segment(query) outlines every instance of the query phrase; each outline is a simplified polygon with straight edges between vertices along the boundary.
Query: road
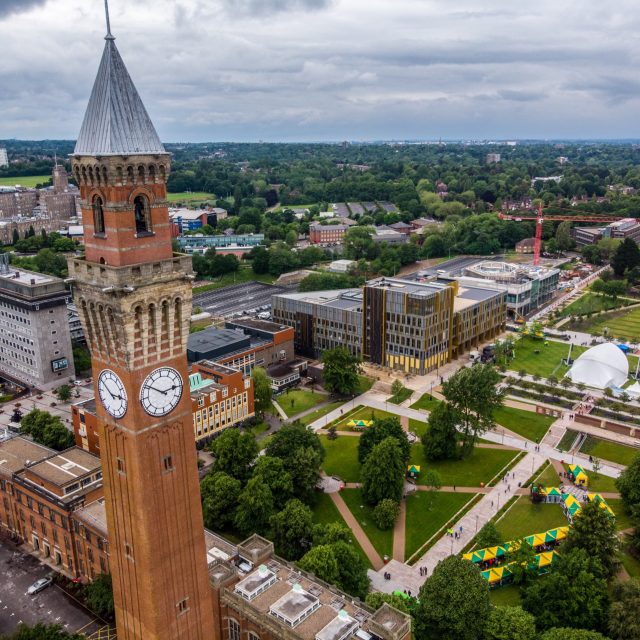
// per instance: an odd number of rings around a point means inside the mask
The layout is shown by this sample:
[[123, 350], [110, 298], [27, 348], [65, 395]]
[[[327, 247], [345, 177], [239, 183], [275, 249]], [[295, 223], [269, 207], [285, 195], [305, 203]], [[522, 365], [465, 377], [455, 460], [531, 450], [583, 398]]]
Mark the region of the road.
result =
[[77, 604], [54, 584], [33, 597], [26, 594], [28, 587], [38, 579], [52, 574], [50, 568], [39, 563], [38, 560], [18, 550], [12, 542], [0, 540], [0, 635], [13, 633], [21, 622], [30, 625], [40, 622], [47, 624], [59, 624], [69, 632], [81, 631], [88, 634], [103, 626], [94, 616]]

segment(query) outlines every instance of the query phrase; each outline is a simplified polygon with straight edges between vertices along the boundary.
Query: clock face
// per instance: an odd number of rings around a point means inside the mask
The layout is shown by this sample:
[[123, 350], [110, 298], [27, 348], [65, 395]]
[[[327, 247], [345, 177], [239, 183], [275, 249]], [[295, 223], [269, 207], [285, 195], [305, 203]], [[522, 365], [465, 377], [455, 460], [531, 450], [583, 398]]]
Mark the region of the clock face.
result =
[[105, 369], [99, 374], [98, 383], [98, 388], [100, 399], [107, 412], [115, 418], [121, 418], [126, 414], [128, 403], [126, 390], [121, 380], [118, 375], [109, 369]]
[[175, 369], [168, 367], [160, 367], [149, 374], [143, 382], [140, 392], [140, 401], [145, 411], [150, 415], [155, 417], [167, 415], [176, 407], [180, 400], [183, 390], [183, 382], [181, 376]]

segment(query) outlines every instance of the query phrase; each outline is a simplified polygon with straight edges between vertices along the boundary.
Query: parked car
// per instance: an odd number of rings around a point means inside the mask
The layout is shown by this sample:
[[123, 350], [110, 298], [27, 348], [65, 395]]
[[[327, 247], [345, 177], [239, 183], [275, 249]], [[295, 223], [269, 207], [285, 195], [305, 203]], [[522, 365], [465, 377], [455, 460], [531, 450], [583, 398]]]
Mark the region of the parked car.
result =
[[45, 577], [38, 580], [31, 585], [27, 590], [27, 595], [34, 595], [40, 592], [52, 584], [53, 580], [49, 577]]

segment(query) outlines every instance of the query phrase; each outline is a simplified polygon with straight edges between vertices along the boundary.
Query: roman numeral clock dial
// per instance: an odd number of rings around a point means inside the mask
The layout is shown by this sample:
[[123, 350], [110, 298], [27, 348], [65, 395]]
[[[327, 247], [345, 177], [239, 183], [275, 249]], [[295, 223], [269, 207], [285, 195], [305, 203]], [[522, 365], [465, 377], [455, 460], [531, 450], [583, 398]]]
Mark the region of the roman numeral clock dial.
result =
[[181, 398], [183, 391], [183, 381], [178, 371], [169, 367], [160, 367], [149, 374], [144, 381], [141, 387], [140, 394], [140, 401], [145, 411], [151, 416], [158, 417], [166, 415], [172, 411], [178, 404]]

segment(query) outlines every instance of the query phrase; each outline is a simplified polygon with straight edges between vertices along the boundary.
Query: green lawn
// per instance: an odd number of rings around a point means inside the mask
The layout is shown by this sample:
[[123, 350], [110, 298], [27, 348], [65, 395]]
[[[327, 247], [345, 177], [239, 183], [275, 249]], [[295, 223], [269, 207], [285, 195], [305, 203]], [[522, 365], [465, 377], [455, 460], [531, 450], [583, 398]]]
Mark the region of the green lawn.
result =
[[323, 417], [332, 411], [342, 406], [344, 402], [340, 401], [336, 401], [328, 404], [319, 408], [312, 412], [300, 418], [299, 420], [303, 425], [308, 425]]
[[205, 201], [209, 200], [214, 201], [216, 198], [215, 194], [212, 194], [204, 192], [181, 192], [177, 193], [167, 193], [167, 200], [172, 203], [180, 202], [185, 203], [192, 203]]
[[[212, 278], [208, 284], [194, 287], [193, 292], [194, 295], [232, 285], [247, 282], [262, 282], [272, 284], [277, 279], [269, 274], [255, 274], [251, 268], [241, 268], [238, 272], [226, 274], [216, 278]], [[197, 300], [194, 300], [194, 306], [198, 306]]]
[[557, 446], [558, 450], [563, 452], [568, 451], [575, 441], [577, 436], [577, 432], [569, 429], [567, 429]]
[[636, 308], [626, 311], [624, 310], [604, 316], [580, 322], [581, 330], [596, 334], [603, 334], [606, 327], [609, 329], [609, 335], [618, 338], [634, 339], [640, 337], [640, 308]]
[[374, 384], [375, 380], [369, 377], [362, 375], [358, 375], [359, 383], [355, 393], [358, 395], [362, 394], [368, 391]]
[[411, 405], [411, 409], [423, 409], [431, 412], [441, 401], [432, 396], [428, 393], [424, 393], [420, 399]]
[[528, 496], [521, 496], [496, 524], [506, 541], [512, 540], [558, 527], [567, 525], [568, 521], [559, 504], [533, 504]]
[[276, 397], [276, 401], [285, 412], [289, 418], [290, 417], [308, 410], [328, 400], [328, 396], [310, 391], [309, 390], [290, 390]]
[[[422, 444], [413, 444], [411, 454], [411, 462], [421, 466], [422, 475], [428, 469], [436, 470], [440, 475], [443, 486], [480, 486], [481, 482], [488, 484], [491, 479], [516, 456], [519, 452], [502, 449], [476, 448], [465, 460], [429, 462], [425, 459]], [[420, 476], [417, 483], [420, 484]]]
[[560, 482], [560, 478], [558, 474], [552, 464], [548, 464], [547, 468], [534, 480], [538, 483], [546, 487], [555, 487], [559, 486]]
[[35, 188], [39, 184], [47, 184], [51, 179], [51, 175], [45, 175], [41, 176], [30, 176], [8, 177], [0, 177], [0, 186], [8, 186], [13, 187], [17, 185], [27, 188]]
[[529, 411], [511, 407], [503, 406], [494, 412], [494, 419], [496, 423], [526, 438], [535, 442], [539, 442], [548, 430], [555, 419], [551, 417]]
[[584, 295], [574, 302], [569, 305], [559, 313], [559, 317], [569, 317], [573, 315], [580, 315], [598, 312], [605, 310], [611, 310], [625, 306], [634, 302], [628, 299], [620, 298], [614, 301], [610, 298], [597, 294], [589, 292]]
[[341, 436], [334, 440], [330, 440], [325, 436], [320, 436], [321, 441], [325, 450], [325, 459], [323, 464], [323, 468], [327, 475], [336, 475], [347, 482], [360, 482], [360, 466], [357, 453], [359, 438], [347, 436]]
[[[313, 519], [315, 524], [330, 524], [336, 522], [340, 523], [348, 529], [349, 528], [329, 495], [324, 493], [318, 493], [316, 502], [313, 508]], [[353, 535], [351, 541], [355, 548], [368, 566], [371, 567], [370, 561]]]
[[474, 494], [468, 494], [444, 492], [435, 492], [431, 496], [430, 492], [418, 491], [409, 496], [406, 503], [407, 509], [405, 535], [405, 560], [412, 556], [428, 540], [441, 528], [468, 502], [473, 499]]
[[373, 509], [364, 503], [362, 498], [360, 489], [345, 489], [340, 493], [348, 507], [361, 526], [376, 550], [382, 558], [386, 555], [391, 557], [393, 548], [393, 529], [386, 531], [380, 530], [375, 524], [372, 517]]
[[409, 421], [409, 430], [415, 433], [419, 438], [426, 432], [428, 428], [428, 424], [425, 422], [410, 418]]
[[581, 453], [597, 457], [605, 461], [609, 461], [628, 466], [640, 452], [640, 449], [601, 439], [592, 436], [588, 436], [581, 448]]
[[410, 398], [413, 393], [413, 390], [403, 387], [402, 391], [396, 396], [389, 396], [388, 402], [398, 405]]
[[345, 417], [336, 422], [338, 430], [353, 430], [345, 425], [351, 420], [374, 420], [392, 417], [396, 417], [394, 413], [368, 407], [355, 408], [355, 411], [347, 413]]
[[[517, 372], [522, 370], [531, 375], [537, 375], [546, 378], [554, 374], [559, 380], [569, 368], [561, 362], [568, 356], [569, 345], [564, 343], [531, 338], [524, 336], [515, 343], [515, 357], [509, 361], [507, 368], [511, 371]], [[575, 359], [587, 348], [574, 345], [571, 358]]]
[[[589, 468], [585, 468], [585, 472], [587, 473], [589, 480], [588, 490], [592, 492], [619, 492], [615, 484], [615, 479], [611, 477], [599, 474], [597, 478]], [[565, 469], [569, 472], [569, 461], [564, 464]], [[566, 479], [565, 483], [569, 484], [571, 480]]]
[[491, 589], [489, 593], [491, 602], [494, 606], [521, 606], [521, 594], [519, 586], [511, 584], [499, 588]]
[[616, 528], [620, 531], [634, 527], [631, 517], [625, 510], [622, 499], [618, 498], [607, 498], [606, 501], [616, 515]]

